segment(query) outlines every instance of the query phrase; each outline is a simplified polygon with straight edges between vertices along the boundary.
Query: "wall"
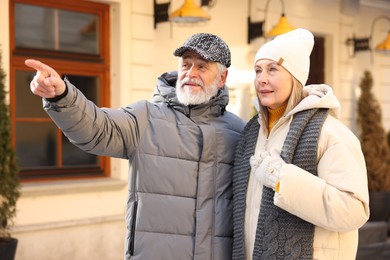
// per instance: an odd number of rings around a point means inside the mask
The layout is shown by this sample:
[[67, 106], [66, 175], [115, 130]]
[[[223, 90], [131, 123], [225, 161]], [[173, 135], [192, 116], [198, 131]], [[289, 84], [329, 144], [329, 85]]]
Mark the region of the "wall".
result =
[[373, 90], [375, 95], [382, 107], [383, 120], [383, 124], [386, 130], [390, 131], [390, 56], [368, 51], [363, 51], [353, 54], [352, 46], [345, 48], [345, 39], [353, 37], [354, 33], [357, 38], [369, 37], [372, 32], [372, 37], [370, 43], [371, 48], [374, 48], [378, 43], [383, 41], [390, 29], [390, 21], [385, 20], [380, 20], [376, 23], [373, 31], [371, 32], [374, 19], [382, 15], [389, 17], [390, 9], [390, 1], [360, 1], [361, 3], [358, 13], [350, 16], [344, 15], [339, 28], [342, 41], [339, 43], [340, 55], [338, 60], [340, 71], [339, 79], [340, 87], [336, 92], [343, 106], [343, 119], [351, 129], [358, 134], [356, 127], [356, 119], [357, 115], [356, 102], [360, 93], [359, 84], [365, 70], [369, 70], [372, 73], [374, 82]]
[[[342, 105], [341, 120], [356, 133], [356, 102], [359, 92], [357, 91], [360, 78], [366, 68], [373, 71], [375, 83], [374, 88], [384, 108], [384, 124], [386, 129], [390, 129], [390, 112], [385, 112], [390, 105], [390, 101], [385, 99], [389, 90], [388, 68], [390, 60], [389, 56], [374, 54], [371, 62], [371, 52], [361, 52], [353, 56], [351, 46], [346, 46], [346, 39], [356, 34], [356, 38], [370, 36], [371, 24], [374, 18], [380, 15], [388, 15], [390, 8], [390, 2], [381, 0], [368, 1], [360, 0], [332, 0], [328, 1], [314, 0], [301, 0], [296, 3], [284, 1], [286, 14], [290, 23], [297, 27], [303, 27], [309, 29], [316, 35], [325, 37], [326, 54], [325, 83], [332, 86]], [[277, 23], [282, 7], [280, 1], [270, 1], [266, 15], [264, 10], [267, 0], [250, 1], [237, 3], [233, 0], [225, 0], [222, 5], [218, 0], [216, 5], [208, 10], [212, 17], [212, 21], [195, 25], [186, 25], [166, 23], [159, 23], [154, 33], [138, 28], [134, 30], [140, 32], [137, 36], [137, 51], [139, 46], [147, 46], [147, 52], [141, 51], [134, 53], [137, 60], [135, 75], [148, 75], [137, 79], [134, 86], [141, 86], [136, 88], [137, 98], [149, 99], [155, 84], [154, 79], [163, 72], [177, 67], [177, 58], [171, 54], [189, 35], [198, 32], [208, 32], [217, 34], [227, 41], [232, 51], [232, 65], [229, 70], [228, 85], [232, 90], [231, 94], [235, 99], [231, 100], [229, 108], [247, 119], [250, 108], [241, 104], [252, 104], [246, 101], [251, 99], [253, 94], [253, 84], [252, 61], [257, 50], [267, 40], [259, 37], [247, 45], [247, 16], [251, 16], [252, 21], [259, 21], [267, 18], [264, 30], [267, 31]], [[374, 33], [377, 37], [374, 41], [383, 40], [389, 28], [389, 24], [382, 20]], [[148, 15], [154, 15], [145, 9], [139, 22], [152, 26], [153, 20], [147, 19]], [[181, 0], [172, 1], [172, 11], [181, 6]]]
[[[151, 99], [157, 76], [164, 72], [176, 69], [178, 59], [171, 54], [190, 35], [197, 32], [208, 32], [217, 34], [227, 41], [232, 50], [232, 65], [229, 71], [228, 84], [231, 89], [231, 103], [228, 108], [248, 119], [251, 113], [252, 85], [253, 77], [252, 62], [257, 49], [265, 42], [264, 38], [255, 39], [251, 44], [247, 44], [247, 23], [249, 1], [223, 0], [217, 1], [214, 7], [206, 8], [213, 18], [208, 22], [194, 25], [171, 24], [167, 22], [158, 24], [155, 30], [153, 22], [153, 0], [95, 0], [111, 4], [111, 42], [112, 86], [111, 101], [112, 107], [124, 106], [141, 99]], [[122, 259], [124, 230], [124, 207], [126, 199], [128, 163], [123, 160], [111, 159], [112, 178], [104, 180], [37, 183], [23, 184], [22, 195], [19, 201], [16, 223], [13, 234], [19, 239], [17, 259]], [[342, 105], [341, 119], [348, 126], [355, 131], [357, 88], [364, 69], [371, 69], [375, 83], [374, 89], [385, 110], [390, 111], [390, 56], [375, 55], [372, 62], [370, 52], [362, 52], [352, 56], [350, 47], [345, 44], [346, 39], [355, 34], [362, 37], [369, 35], [372, 19], [381, 14], [388, 14], [390, 9], [389, 1], [360, 1], [359, 9], [343, 8], [341, 0], [302, 0], [298, 1], [285, 1], [286, 14], [290, 23], [298, 27], [304, 27], [325, 38], [326, 52], [326, 83], [332, 86]], [[2, 62], [7, 73], [9, 70], [9, 45], [8, 0], [0, 0], [0, 42], [3, 54]], [[267, 16], [266, 31], [277, 22], [281, 10], [280, 1], [271, 1]], [[250, 12], [253, 21], [263, 20], [266, 0], [252, 1]], [[383, 39], [388, 28], [385, 22], [375, 32], [376, 38]], [[384, 116], [386, 129], [390, 129], [390, 112], [384, 112]], [[177, 9], [184, 0], [172, 0], [172, 9]], [[348, 2], [354, 4], [354, 0]]]

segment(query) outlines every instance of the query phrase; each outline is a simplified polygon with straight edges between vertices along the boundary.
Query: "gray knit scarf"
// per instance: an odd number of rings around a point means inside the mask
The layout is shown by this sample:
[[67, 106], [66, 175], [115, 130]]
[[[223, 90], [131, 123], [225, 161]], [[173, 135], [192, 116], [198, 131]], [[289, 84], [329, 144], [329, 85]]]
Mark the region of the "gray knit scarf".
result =
[[[289, 259], [313, 259], [313, 251], [314, 225], [303, 220], [274, 205], [273, 201], [274, 191], [264, 186], [263, 190], [262, 199], [256, 234], [255, 245], [253, 255], [253, 259], [278, 259], [282, 260]], [[299, 112], [295, 114], [281, 152], [281, 156], [286, 163], [292, 163], [306, 170], [317, 176], [317, 151], [318, 141], [322, 126], [328, 114], [328, 109], [312, 109]], [[258, 123], [257, 115], [247, 123], [237, 148], [234, 168], [233, 187], [233, 227], [234, 231], [233, 248], [233, 259], [245, 259], [244, 228], [246, 194], [250, 169], [249, 159], [254, 153], [255, 148], [260, 127]]]

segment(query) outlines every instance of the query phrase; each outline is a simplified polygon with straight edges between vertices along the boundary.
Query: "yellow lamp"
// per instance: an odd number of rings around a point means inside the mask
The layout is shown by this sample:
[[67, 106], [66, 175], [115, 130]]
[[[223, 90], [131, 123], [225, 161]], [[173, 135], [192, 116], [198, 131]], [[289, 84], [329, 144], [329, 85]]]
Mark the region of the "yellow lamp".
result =
[[170, 19], [172, 22], [183, 23], [193, 23], [205, 21], [209, 20], [211, 18], [210, 15], [194, 2], [194, 0], [185, 0], [184, 4], [170, 15]]
[[387, 37], [383, 42], [378, 44], [375, 49], [376, 51], [383, 52], [390, 52], [390, 31], [387, 35]]
[[[265, 17], [263, 21], [257, 22], [252, 22], [250, 16], [250, 14], [248, 18], [248, 43], [250, 43], [252, 39], [264, 36], [265, 38], [274, 37], [278, 35], [286, 33], [295, 29], [295, 27], [290, 24], [287, 20], [286, 16], [285, 15], [285, 9], [284, 2], [285, 1], [281, 0], [280, 1], [282, 7], [281, 16], [279, 20], [277, 25], [273, 27], [270, 31], [264, 34], [263, 28], [265, 28], [265, 23], [268, 22], [267, 16], [268, 12], [268, 7], [271, 0], [267, 0], [264, 11], [265, 15]], [[251, 10], [251, 0], [249, 0], [249, 6], [249, 10]]]
[[290, 24], [287, 20], [287, 19], [283, 13], [280, 18], [277, 25], [272, 28], [269, 32], [265, 34], [265, 37], [274, 37], [278, 35], [286, 33], [295, 29], [295, 27]]
[[384, 19], [388, 21], [390, 24], [390, 17], [383, 15], [376, 17], [373, 21], [371, 25], [371, 33], [369, 37], [356, 38], [354, 35], [353, 38], [348, 38], [346, 42], [347, 45], [352, 45], [353, 47], [353, 54], [355, 55], [356, 52], [361, 51], [370, 51], [372, 56], [373, 51], [379, 52], [385, 54], [390, 54], [390, 30], [387, 34], [387, 37], [383, 41], [378, 44], [377, 44], [375, 48], [371, 47], [373, 43], [375, 28], [376, 25], [378, 21]]

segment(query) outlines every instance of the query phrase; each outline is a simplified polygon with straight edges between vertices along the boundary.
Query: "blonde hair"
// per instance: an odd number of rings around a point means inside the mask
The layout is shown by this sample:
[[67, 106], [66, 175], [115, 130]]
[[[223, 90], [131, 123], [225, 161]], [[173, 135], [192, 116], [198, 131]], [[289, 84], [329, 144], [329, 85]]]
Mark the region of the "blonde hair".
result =
[[[303, 90], [303, 85], [294, 77], [292, 77], [292, 90], [289, 98], [287, 104], [286, 109], [283, 115], [285, 115], [293, 109], [305, 96], [305, 94]], [[260, 99], [259, 101], [259, 107], [260, 105], [259, 116], [261, 122], [262, 130], [268, 137], [268, 127], [269, 119], [267, 107], [262, 105], [261, 104]]]

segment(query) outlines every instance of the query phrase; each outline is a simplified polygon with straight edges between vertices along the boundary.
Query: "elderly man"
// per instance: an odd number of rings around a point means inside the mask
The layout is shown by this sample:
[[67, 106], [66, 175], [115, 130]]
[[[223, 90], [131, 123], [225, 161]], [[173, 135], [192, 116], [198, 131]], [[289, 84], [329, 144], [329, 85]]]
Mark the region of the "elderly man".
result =
[[234, 151], [241, 132], [245, 124], [240, 118], [225, 110], [228, 103], [228, 91], [225, 83], [231, 61], [229, 48], [221, 38], [211, 34], [201, 33], [192, 36], [180, 47], [174, 51], [174, 55], [180, 57], [177, 72], [164, 73], [159, 79], [152, 102], [141, 101], [120, 109], [98, 108], [84, 97], [81, 92], [66, 79], [62, 80], [58, 73], [50, 67], [36, 60], [26, 60], [26, 65], [38, 71], [30, 85], [31, 91], [44, 99], [44, 108], [52, 119], [73, 144], [90, 153], [127, 159], [130, 163], [129, 186], [126, 215], [127, 231], [125, 242], [125, 259], [159, 259], [172, 260], [197, 259], [201, 260], [214, 259], [231, 259], [232, 232], [232, 175]]

